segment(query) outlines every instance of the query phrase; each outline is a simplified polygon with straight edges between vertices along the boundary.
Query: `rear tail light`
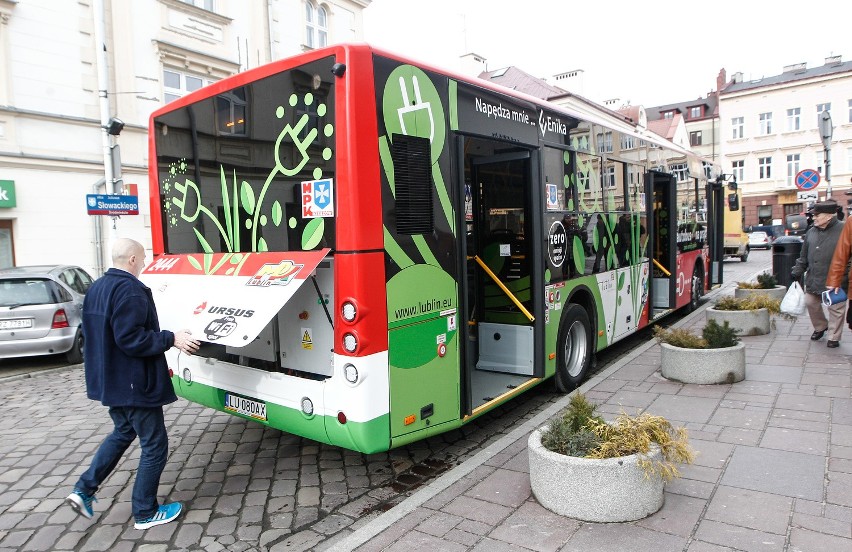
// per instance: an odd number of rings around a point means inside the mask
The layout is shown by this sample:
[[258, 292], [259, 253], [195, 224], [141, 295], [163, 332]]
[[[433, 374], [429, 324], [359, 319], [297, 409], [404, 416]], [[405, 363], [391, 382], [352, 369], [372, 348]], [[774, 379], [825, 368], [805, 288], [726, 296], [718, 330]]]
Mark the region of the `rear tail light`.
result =
[[69, 327], [69, 325], [66, 314], [64, 309], [58, 309], [54, 314], [51, 328], [54, 329], [65, 328]]

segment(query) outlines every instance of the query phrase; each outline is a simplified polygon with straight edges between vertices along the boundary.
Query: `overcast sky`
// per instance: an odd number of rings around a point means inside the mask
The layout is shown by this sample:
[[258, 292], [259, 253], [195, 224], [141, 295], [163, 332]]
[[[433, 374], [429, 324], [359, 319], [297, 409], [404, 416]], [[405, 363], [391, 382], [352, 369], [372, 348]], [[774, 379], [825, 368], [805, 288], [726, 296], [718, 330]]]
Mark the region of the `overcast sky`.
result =
[[844, 62], [852, 59], [852, 5], [846, 0], [825, 0], [818, 2], [772, 2], [748, 0], [716, 0], [712, 2], [694, 2], [687, 0], [582, 0], [373, 0], [364, 13], [366, 42], [441, 67], [457, 70], [459, 56], [472, 51], [486, 58], [490, 70], [512, 65], [541, 78], [573, 69], [584, 69], [585, 96], [598, 101], [614, 98], [649, 107], [695, 99], [715, 88], [717, 72], [725, 67], [729, 79], [734, 72], [743, 72], [745, 80], [781, 74], [783, 66], [806, 61], [809, 68], [821, 65], [829, 55], [841, 55]]

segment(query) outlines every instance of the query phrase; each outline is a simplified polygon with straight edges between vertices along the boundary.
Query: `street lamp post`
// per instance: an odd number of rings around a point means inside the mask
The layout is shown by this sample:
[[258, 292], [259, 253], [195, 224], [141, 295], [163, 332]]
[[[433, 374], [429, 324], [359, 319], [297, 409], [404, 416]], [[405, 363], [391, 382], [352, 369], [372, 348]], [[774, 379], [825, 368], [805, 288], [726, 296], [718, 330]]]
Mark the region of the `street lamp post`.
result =
[[831, 145], [833, 130], [831, 116], [829, 110], [825, 110], [820, 113], [819, 129], [824, 150], [825, 174], [825, 178], [827, 186], [826, 199], [831, 199], [831, 178], [830, 174], [831, 160]]

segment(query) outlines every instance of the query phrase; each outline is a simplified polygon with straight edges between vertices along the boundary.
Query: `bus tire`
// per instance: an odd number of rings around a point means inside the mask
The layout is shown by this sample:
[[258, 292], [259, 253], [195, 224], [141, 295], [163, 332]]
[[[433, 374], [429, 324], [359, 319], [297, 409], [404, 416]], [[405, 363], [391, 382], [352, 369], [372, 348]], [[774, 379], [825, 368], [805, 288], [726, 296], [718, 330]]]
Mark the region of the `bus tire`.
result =
[[593, 354], [593, 336], [589, 316], [584, 308], [575, 304], [568, 304], [565, 308], [561, 319], [557, 342], [556, 367], [554, 380], [557, 391], [567, 393], [579, 386], [585, 378], [592, 362]]
[[704, 273], [700, 266], [695, 265], [691, 281], [691, 294], [690, 301], [686, 309], [686, 312], [692, 312], [697, 309], [701, 298], [704, 292]]
[[740, 256], [740, 261], [743, 262], [747, 262], [747, 261], [749, 254], [749, 250], [747, 247], [744, 254]]

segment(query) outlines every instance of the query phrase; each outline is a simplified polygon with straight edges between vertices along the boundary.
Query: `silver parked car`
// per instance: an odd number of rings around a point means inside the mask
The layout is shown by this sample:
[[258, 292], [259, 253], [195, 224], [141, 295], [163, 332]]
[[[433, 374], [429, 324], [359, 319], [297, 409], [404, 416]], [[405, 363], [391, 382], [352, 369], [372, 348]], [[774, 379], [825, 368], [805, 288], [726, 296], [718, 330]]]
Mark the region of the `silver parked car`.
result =
[[42, 265], [8, 268], [0, 270], [0, 358], [10, 358], [64, 353], [69, 363], [79, 363], [83, 361], [82, 310], [84, 296], [94, 280], [80, 267], [68, 265]]

